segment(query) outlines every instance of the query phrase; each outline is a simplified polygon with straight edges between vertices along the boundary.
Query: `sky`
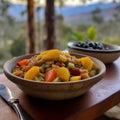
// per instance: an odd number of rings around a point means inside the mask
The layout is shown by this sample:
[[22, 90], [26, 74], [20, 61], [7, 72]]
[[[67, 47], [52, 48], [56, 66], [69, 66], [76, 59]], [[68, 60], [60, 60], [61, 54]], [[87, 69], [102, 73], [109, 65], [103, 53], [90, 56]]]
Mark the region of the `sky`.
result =
[[[99, 4], [100, 5], [96, 4], [94, 3], [96, 2], [98, 1], [96, 0], [92, 0], [95, 2], [93, 3], [95, 4], [84, 5], [78, 4], [75, 6], [64, 6], [60, 9], [59, 7], [56, 7], [56, 12], [59, 14], [61, 11], [63, 15], [66, 16], [72, 15], [75, 14], [79, 14], [83, 12], [87, 12], [93, 10], [97, 7], [100, 6], [98, 7], [103, 8], [110, 7], [111, 2], [108, 6], [108, 4], [103, 4], [105, 5]], [[19, 4], [15, 5], [15, 3], [11, 8], [10, 6], [9, 13], [17, 18], [21, 19], [20, 13], [21, 15], [21, 11], [24, 11], [26, 8], [26, 6]], [[41, 18], [42, 17], [44, 16], [44, 9], [41, 9], [40, 14], [39, 12]]]
[[[110, 2], [114, 0], [64, 0], [65, 3], [66, 1], [66, 5], [69, 5], [73, 6], [78, 5], [82, 5], [83, 3], [79, 1], [88, 1], [85, 3], [90, 4], [91, 4], [99, 2], [99, 1], [104, 2]], [[44, 5], [46, 0], [34, 0], [37, 4]], [[18, 3], [18, 2], [22, 3], [20, 2], [22, 1], [23, 4], [23, 0], [9, 0], [12, 2]], [[116, 0], [114, 1], [120, 2], [120, 0]], [[26, 0], [24, 0], [24, 1], [25, 1]]]
[[[104, 2], [112, 2], [114, 0], [88, 0], [87, 4], [88, 3], [95, 3], [99, 1]], [[120, 2], [120, 0], [115, 0], [116, 2]]]

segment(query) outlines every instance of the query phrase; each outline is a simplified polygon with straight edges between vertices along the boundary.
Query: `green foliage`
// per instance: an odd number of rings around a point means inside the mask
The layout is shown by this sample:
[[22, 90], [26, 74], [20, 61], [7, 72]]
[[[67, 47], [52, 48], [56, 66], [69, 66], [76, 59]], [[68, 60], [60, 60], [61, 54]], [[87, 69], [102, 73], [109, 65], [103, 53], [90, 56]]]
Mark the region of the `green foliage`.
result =
[[73, 39], [74, 40], [79, 41], [77, 40], [81, 41], [94, 40], [96, 40], [97, 34], [96, 28], [94, 26], [90, 26], [85, 32], [87, 34], [83, 35], [81, 32], [75, 31], [75, 30], [71, 32], [71, 36]]
[[[0, 58], [1, 60], [4, 56], [4, 54], [3, 49], [0, 49]], [[1, 53], [1, 51], [2, 51], [2, 52]]]
[[101, 14], [100, 16], [101, 10], [100, 8], [97, 8], [91, 12], [92, 14], [92, 20], [98, 24], [99, 24], [104, 22], [104, 18], [102, 16]]
[[111, 36], [113, 37], [110, 36], [108, 37], [103, 38], [102, 42], [106, 43], [110, 43], [118, 45], [120, 45], [119, 38], [115, 37]]
[[94, 19], [92, 20], [98, 24], [103, 23], [104, 22], [104, 18], [102, 16], [98, 15], [93, 15], [92, 19]]
[[1, 46], [3, 47], [0, 47], [0, 67], [1, 69], [6, 61], [7, 60], [11, 58], [11, 56], [9, 52], [8, 53], [9, 46], [6, 45], [5, 47]]
[[25, 39], [21, 36], [19, 36], [19, 37], [15, 39], [11, 46], [10, 51], [10, 52], [12, 55], [13, 56], [18, 56], [24, 54], [25, 54]]
[[64, 19], [64, 17], [63, 16], [59, 14], [60, 15], [56, 15], [56, 19], [59, 20], [63, 21]]
[[76, 31], [72, 31], [72, 34], [71, 34], [73, 38], [77, 40], [84, 41], [85, 39], [82, 33]]
[[97, 14], [101, 13], [101, 9], [100, 8], [96, 8], [96, 9], [92, 11], [92, 14]]
[[118, 6], [114, 8], [118, 11], [120, 11], [120, 5], [119, 4]]
[[[91, 17], [86, 21], [81, 21], [78, 17], [78, 22], [74, 21], [70, 22], [70, 23], [65, 22], [64, 16], [61, 15], [61, 14], [57, 15], [56, 16], [56, 23], [55, 21], [56, 27], [56, 31], [55, 29], [56, 37], [56, 47], [62, 50], [67, 48], [67, 43], [70, 41], [79, 41], [96, 40], [102, 42], [115, 44], [120, 45], [120, 39], [119, 41], [120, 34], [119, 36], [120, 26], [120, 18], [119, 13], [120, 9], [120, 5], [119, 5], [115, 8], [115, 12], [113, 15], [113, 19], [111, 19], [111, 22], [106, 20], [104, 14], [102, 17], [102, 12], [100, 8], [95, 9], [90, 15]], [[0, 8], [0, 16], [1, 14], [0, 25], [1, 27], [0, 34], [1, 39], [0, 44], [2, 43], [2, 40], [6, 46], [4, 49], [1, 49], [2, 44], [0, 47], [0, 61], [1, 63], [1, 59], [9, 59], [8, 56], [8, 52], [10, 58], [12, 53], [13, 56], [16, 56], [21, 55], [25, 53], [25, 38], [22, 36], [26, 36], [26, 21], [19, 21], [18, 19], [14, 19], [8, 12], [8, 9], [13, 6], [12, 5], [8, 5], [3, 3], [1, 3]], [[41, 29], [42, 32], [40, 33], [43, 33], [38, 39], [40, 38], [40, 42], [42, 45], [44, 37], [47, 34], [44, 34], [44, 27], [43, 29], [44, 24], [44, 20], [40, 20], [39, 23], [40, 27], [37, 28], [38, 32], [37, 30], [38, 36]], [[9, 44], [9, 40], [14, 40], [12, 44], [9, 51], [7, 47], [10, 47], [7, 45], [10, 45], [11, 43]], [[64, 2], [64, 0], [60, 0], [60, 2]], [[62, 7], [62, 3], [60, 3], [60, 6], [61, 7]], [[84, 2], [86, 2], [86, 0], [81, 0]], [[93, 26], [89, 27], [92, 23]], [[20, 36], [18, 37], [16, 39], [16, 36]], [[62, 8], [61, 11], [60, 11], [62, 14], [62, 10]], [[20, 35], [21, 33], [22, 31], [22, 35]], [[12, 25], [12, 29], [11, 27]]]
[[92, 26], [88, 28], [86, 32], [87, 38], [88, 36], [88, 39], [92, 40], [96, 40], [97, 36], [97, 32], [95, 27], [93, 26]]

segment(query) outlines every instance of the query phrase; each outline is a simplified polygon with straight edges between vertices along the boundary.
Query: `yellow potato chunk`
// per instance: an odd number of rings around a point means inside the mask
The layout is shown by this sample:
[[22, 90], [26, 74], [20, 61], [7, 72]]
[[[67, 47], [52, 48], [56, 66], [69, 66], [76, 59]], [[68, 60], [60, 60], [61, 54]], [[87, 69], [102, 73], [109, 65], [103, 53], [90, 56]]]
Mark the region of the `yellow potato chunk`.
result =
[[64, 51], [61, 53], [67, 57], [71, 57], [70, 56], [69, 52], [64, 52]]
[[59, 56], [60, 55], [63, 53], [61, 51], [56, 49], [51, 49], [53, 50], [49, 50], [44, 52], [39, 55], [38, 54], [38, 58], [42, 58], [41, 59], [46, 61], [51, 60], [56, 60]]
[[60, 67], [60, 66], [52, 64], [52, 68], [59, 69]]
[[88, 74], [89, 73], [82, 73], [81, 75], [81, 79], [86, 79], [90, 77]]
[[37, 57], [40, 59], [49, 52], [48, 51], [48, 50], [45, 51], [40, 53]]
[[72, 76], [70, 79], [70, 81], [76, 81], [81, 80], [81, 76]]
[[68, 69], [64, 67], [59, 67], [57, 70], [57, 76], [64, 82], [69, 81], [70, 75], [70, 73]]
[[91, 70], [94, 64], [94, 63], [91, 58], [90, 59], [87, 55], [87, 57], [83, 57], [78, 60], [80, 60], [82, 65], [83, 65], [83, 67], [89, 71]]
[[25, 74], [24, 77], [25, 79], [34, 80], [34, 78], [38, 75], [40, 71], [40, 67], [36, 66], [34, 66], [28, 70]]

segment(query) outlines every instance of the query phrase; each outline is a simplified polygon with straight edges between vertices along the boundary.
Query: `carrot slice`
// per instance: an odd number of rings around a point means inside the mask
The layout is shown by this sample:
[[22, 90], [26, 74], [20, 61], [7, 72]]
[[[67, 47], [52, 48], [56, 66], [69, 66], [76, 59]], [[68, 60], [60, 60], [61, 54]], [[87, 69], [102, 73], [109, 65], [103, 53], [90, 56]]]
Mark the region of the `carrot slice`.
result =
[[57, 72], [55, 68], [52, 69], [46, 72], [45, 77], [45, 81], [47, 82], [51, 82], [56, 78], [57, 74]]
[[22, 65], [26, 65], [29, 61], [29, 59], [24, 59], [22, 60], [18, 62], [17, 61], [17, 65], [22, 66]]

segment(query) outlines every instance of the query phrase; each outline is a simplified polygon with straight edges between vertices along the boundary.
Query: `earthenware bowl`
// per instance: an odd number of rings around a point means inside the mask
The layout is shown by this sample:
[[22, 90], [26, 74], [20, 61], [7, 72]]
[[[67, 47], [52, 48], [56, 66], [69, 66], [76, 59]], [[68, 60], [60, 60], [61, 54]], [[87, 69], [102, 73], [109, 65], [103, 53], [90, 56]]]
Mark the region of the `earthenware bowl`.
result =
[[72, 53], [83, 54], [91, 56], [96, 58], [100, 60], [104, 63], [106, 64], [114, 62], [116, 59], [120, 57], [120, 46], [115, 45], [111, 44], [107, 44], [103, 43], [103, 44], [106, 48], [110, 48], [107, 50], [101, 50], [91, 49], [79, 47], [74, 46], [74, 43], [76, 42], [69, 42], [68, 45], [68, 50], [72, 55]]
[[[74, 98], [83, 94], [87, 92], [89, 89], [103, 78], [106, 70], [105, 66], [102, 62], [95, 58], [91, 57], [91, 58], [95, 63], [95, 64], [99, 70], [99, 73], [93, 77], [87, 79], [71, 82], [40, 82], [31, 80], [27, 80], [23, 78], [18, 77], [12, 74], [12, 71], [16, 64], [16, 62], [17, 62], [25, 58], [29, 58], [34, 55], [24, 55], [22, 56], [16, 57], [12, 59], [7, 61], [4, 65], [4, 72], [7, 78], [15, 84], [26, 94], [30, 96], [32, 96], [38, 98], [49, 100], [62, 100]], [[76, 54], [75, 55], [75, 56], [80, 57], [81, 57], [84, 55]]]

